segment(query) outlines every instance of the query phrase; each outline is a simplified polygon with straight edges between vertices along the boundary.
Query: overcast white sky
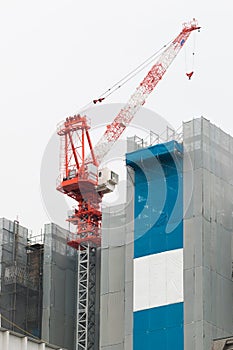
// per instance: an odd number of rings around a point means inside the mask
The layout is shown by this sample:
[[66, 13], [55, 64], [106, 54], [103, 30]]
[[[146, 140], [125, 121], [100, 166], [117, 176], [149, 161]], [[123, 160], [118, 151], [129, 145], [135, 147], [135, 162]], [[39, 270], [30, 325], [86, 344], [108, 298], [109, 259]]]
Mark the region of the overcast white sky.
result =
[[[40, 193], [40, 171], [42, 157], [46, 146], [56, 129], [56, 124], [67, 116], [76, 113], [79, 108], [98, 96], [131, 70], [142, 62], [180, 32], [182, 23], [196, 17], [203, 30], [196, 35], [195, 63], [193, 80], [189, 81], [185, 75], [185, 55], [182, 50], [148, 101], [146, 106], [161, 115], [177, 128], [181, 125], [182, 121], [202, 115], [229, 133], [233, 135], [232, 110], [232, 64], [233, 60], [232, 41], [232, 0], [216, 1], [186, 0], [166, 1], [145, 0], [141, 1], [114, 1], [101, 0], [97, 1], [51, 0], [0, 0], [0, 30], [1, 34], [0, 47], [0, 97], [1, 134], [0, 141], [1, 163], [1, 188], [0, 217], [4, 216], [14, 220], [18, 214], [20, 223], [36, 231], [49, 220], [44, 210]], [[145, 71], [105, 102], [126, 102], [129, 97], [145, 74]], [[190, 38], [190, 47], [194, 41]]]

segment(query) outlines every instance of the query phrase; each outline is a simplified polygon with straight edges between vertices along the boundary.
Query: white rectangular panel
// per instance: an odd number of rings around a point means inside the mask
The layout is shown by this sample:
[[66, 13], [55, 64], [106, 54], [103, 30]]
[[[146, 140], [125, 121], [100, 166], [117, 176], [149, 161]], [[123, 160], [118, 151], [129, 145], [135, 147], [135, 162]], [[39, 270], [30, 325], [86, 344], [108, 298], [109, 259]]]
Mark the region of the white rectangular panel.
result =
[[134, 311], [137, 311], [170, 304], [181, 302], [183, 301], [183, 249], [177, 249], [134, 259]]

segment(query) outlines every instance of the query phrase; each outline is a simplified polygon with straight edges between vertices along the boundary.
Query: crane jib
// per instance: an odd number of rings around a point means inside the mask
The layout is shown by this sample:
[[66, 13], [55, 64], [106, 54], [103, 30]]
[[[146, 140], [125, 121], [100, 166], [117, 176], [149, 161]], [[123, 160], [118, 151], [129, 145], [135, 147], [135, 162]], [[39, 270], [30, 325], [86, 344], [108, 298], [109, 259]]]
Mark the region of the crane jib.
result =
[[[95, 146], [93, 151], [98, 162], [100, 164], [105, 156], [110, 150], [114, 142], [120, 137], [122, 133], [132, 120], [135, 114], [141, 106], [143, 106], [147, 98], [154, 89], [165, 73], [181, 49], [183, 47], [192, 31], [200, 29], [195, 18], [191, 22], [183, 24], [183, 29], [179, 34], [165, 50], [160, 55], [157, 60], [157, 61], [149, 71], [134, 93], [130, 98], [128, 102], [118, 114], [113, 121], [108, 127], [103, 135]], [[123, 127], [119, 129], [119, 118], [124, 123]], [[90, 162], [91, 156], [89, 155], [87, 159]], [[106, 140], [111, 140], [111, 143], [106, 142]]]

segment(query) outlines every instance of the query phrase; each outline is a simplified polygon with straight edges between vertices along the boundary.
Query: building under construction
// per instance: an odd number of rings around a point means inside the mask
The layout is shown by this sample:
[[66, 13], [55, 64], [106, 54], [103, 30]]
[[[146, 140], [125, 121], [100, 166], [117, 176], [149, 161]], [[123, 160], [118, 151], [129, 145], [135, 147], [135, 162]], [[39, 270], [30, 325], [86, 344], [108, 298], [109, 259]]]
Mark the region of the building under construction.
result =
[[103, 241], [101, 274], [102, 278], [101, 299], [101, 349], [190, 349], [201, 350], [220, 349], [232, 349], [232, 341], [225, 339], [214, 342], [215, 339], [228, 337], [233, 334], [233, 316], [231, 310], [233, 303], [232, 262], [232, 250], [233, 138], [202, 117], [183, 124], [183, 142], [169, 141], [127, 154], [126, 159], [134, 195], [133, 205], [127, 207], [123, 216], [126, 221], [124, 234], [119, 221], [113, 231], [111, 225], [115, 224], [111, 220], [108, 234]]
[[6, 329], [24, 334], [26, 336], [30, 336], [35, 339], [43, 339], [44, 341], [69, 350], [74, 349], [74, 334], [75, 306], [76, 302], [75, 298], [76, 278], [76, 251], [70, 248], [66, 243], [67, 231], [54, 224], [49, 224], [45, 225], [43, 234], [38, 237], [32, 239], [28, 233], [27, 229], [19, 225], [18, 221], [12, 222], [6, 219], [0, 219], [0, 237], [1, 243], [0, 247], [1, 279], [0, 287], [1, 289], [0, 300], [1, 326]]
[[42, 296], [43, 257], [43, 245], [39, 244], [29, 244], [28, 237], [28, 230], [20, 225], [18, 221], [11, 222], [5, 219], [0, 219], [0, 252], [1, 280], [0, 287], [1, 289], [0, 300], [2, 319], [2, 326], [14, 331], [22, 330], [26, 330], [36, 337], [41, 337]]
[[[137, 150], [126, 154], [127, 174], [127, 203], [103, 209], [101, 248], [91, 249], [88, 257], [66, 244], [70, 233], [54, 224], [45, 225], [41, 242], [31, 242], [27, 229], [20, 226], [18, 222], [1, 219], [0, 226], [1, 297], [0, 302], [3, 327], [26, 335], [30, 334], [65, 349], [72, 350], [83, 349], [78, 343], [81, 328], [80, 313], [84, 312], [81, 307], [87, 298], [88, 317], [85, 330], [89, 345], [84, 349], [121, 350], [157, 349], [216, 350], [232, 349], [233, 323], [232, 239], [233, 227], [232, 213], [233, 209], [233, 138], [202, 117], [183, 123], [182, 139], [174, 133], [169, 140], [160, 140], [157, 144], [140, 147], [136, 145]], [[85, 285], [85, 276], [91, 280], [92, 289], [85, 300], [80, 300], [80, 277]], [[80, 257], [84, 271], [80, 272]]]

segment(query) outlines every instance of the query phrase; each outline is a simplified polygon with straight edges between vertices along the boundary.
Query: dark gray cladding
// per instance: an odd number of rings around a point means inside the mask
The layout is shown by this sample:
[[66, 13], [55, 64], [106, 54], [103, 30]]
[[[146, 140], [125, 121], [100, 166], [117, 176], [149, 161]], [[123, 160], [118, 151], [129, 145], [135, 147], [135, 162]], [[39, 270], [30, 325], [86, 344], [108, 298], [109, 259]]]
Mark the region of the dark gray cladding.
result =
[[76, 275], [77, 251], [67, 245], [67, 237], [68, 231], [52, 223], [50, 224], [46, 224], [44, 228], [44, 252], [43, 295], [43, 306], [42, 329], [42, 338], [50, 343], [72, 350], [76, 348], [74, 346], [75, 342], [74, 336], [75, 332], [76, 299], [75, 295], [76, 291]]
[[31, 334], [36, 337], [41, 337], [42, 294], [43, 252], [43, 244], [31, 244], [28, 239], [28, 230], [20, 225], [16, 220], [13, 222], [4, 218], [0, 220], [0, 312], [2, 315], [2, 326], [8, 329], [25, 334]]

